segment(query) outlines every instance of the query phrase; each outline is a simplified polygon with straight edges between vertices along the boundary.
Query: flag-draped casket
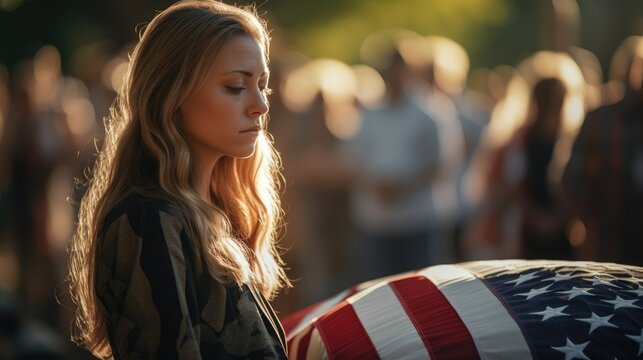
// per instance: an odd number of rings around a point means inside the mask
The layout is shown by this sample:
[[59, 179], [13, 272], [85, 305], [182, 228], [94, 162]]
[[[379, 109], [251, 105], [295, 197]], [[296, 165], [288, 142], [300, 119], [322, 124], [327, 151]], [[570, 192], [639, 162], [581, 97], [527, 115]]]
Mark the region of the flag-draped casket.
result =
[[288, 339], [289, 356], [293, 359], [557, 359], [643, 359], [643, 268], [609, 263], [548, 261], [505, 260], [501, 261], [482, 261], [448, 265], [438, 265], [357, 285], [327, 300], [313, 305], [282, 320]]

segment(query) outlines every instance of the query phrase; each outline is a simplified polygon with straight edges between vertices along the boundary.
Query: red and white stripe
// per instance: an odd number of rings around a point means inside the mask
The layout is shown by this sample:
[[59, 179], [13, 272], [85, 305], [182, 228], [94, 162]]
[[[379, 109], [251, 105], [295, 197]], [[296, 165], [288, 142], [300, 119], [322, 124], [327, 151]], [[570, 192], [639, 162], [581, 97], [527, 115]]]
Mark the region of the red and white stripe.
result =
[[292, 328], [296, 330], [289, 333], [289, 354], [292, 359], [501, 359], [531, 359], [531, 353], [519, 326], [494, 294], [471, 272], [462, 267], [450, 265], [428, 267], [416, 273], [410, 273], [380, 281], [348, 297], [346, 291], [312, 310], [309, 314], [299, 317], [303, 320]]
[[284, 321], [282, 321], [282, 325], [287, 335], [288, 341], [295, 334], [299, 333], [304, 328], [339, 303], [357, 292], [357, 287], [353, 287], [342, 292], [322, 302], [314, 304], [290, 316]]

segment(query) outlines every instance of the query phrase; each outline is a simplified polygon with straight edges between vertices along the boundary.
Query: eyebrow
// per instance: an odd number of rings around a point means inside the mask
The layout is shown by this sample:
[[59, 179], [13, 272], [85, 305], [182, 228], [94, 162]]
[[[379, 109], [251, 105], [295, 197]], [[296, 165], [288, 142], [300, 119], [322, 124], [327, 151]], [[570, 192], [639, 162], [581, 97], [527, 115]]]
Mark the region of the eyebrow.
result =
[[[223, 74], [226, 75], [234, 73], [239, 73], [249, 78], [253, 77], [254, 75], [252, 72], [244, 70], [234, 70]], [[263, 72], [260, 76], [260, 78], [265, 77], [267, 77], [271, 74], [268, 72]]]

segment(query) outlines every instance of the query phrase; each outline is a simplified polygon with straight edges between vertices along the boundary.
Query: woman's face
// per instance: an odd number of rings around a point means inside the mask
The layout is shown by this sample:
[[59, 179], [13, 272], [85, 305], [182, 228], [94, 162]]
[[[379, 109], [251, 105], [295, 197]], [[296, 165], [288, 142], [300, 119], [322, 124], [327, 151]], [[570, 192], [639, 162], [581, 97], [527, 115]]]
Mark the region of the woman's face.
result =
[[203, 85], [191, 94], [180, 107], [184, 129], [190, 146], [201, 161], [210, 162], [224, 155], [243, 158], [253, 155], [257, 138], [262, 129], [261, 118], [268, 110], [267, 94], [268, 70], [263, 51], [257, 42], [251, 36], [236, 36], [227, 41], [223, 46], [213, 63]]

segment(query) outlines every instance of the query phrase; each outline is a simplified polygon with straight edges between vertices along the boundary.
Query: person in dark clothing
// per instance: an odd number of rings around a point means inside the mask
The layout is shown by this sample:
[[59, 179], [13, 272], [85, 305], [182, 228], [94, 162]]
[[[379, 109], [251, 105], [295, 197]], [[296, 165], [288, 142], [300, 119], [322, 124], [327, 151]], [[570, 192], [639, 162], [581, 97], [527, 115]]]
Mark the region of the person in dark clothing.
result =
[[564, 83], [559, 79], [551, 77], [543, 79], [537, 82], [532, 91], [532, 95], [534, 107], [534, 115], [523, 131], [522, 139], [525, 162], [525, 172], [519, 197], [524, 212], [521, 230], [525, 257], [533, 259], [569, 259], [571, 255], [571, 250], [567, 235], [567, 229], [569, 222], [569, 216], [565, 204], [552, 186], [548, 174], [554, 154], [554, 150], [559, 138], [559, 134], [562, 123], [562, 110], [566, 91]]
[[573, 209], [582, 222], [583, 237], [579, 240], [579, 259], [584, 260], [607, 261], [643, 266], [643, 72], [643, 37], [633, 42], [631, 65], [629, 71], [629, 81], [624, 79], [625, 94], [619, 101], [604, 105], [587, 114], [573, 147], [572, 154], [563, 178], [565, 192], [573, 205]]
[[267, 133], [268, 57], [269, 38], [265, 26], [253, 11], [208, 0], [179, 2], [160, 13], [147, 25], [133, 53], [123, 87], [110, 111], [103, 148], [94, 167], [88, 189], [81, 202], [78, 223], [70, 248], [70, 290], [77, 307], [73, 340], [100, 358], [191, 359], [282, 359], [287, 357], [283, 330], [268, 301], [281, 288], [289, 285], [275, 242], [281, 216], [278, 192], [278, 156]]

